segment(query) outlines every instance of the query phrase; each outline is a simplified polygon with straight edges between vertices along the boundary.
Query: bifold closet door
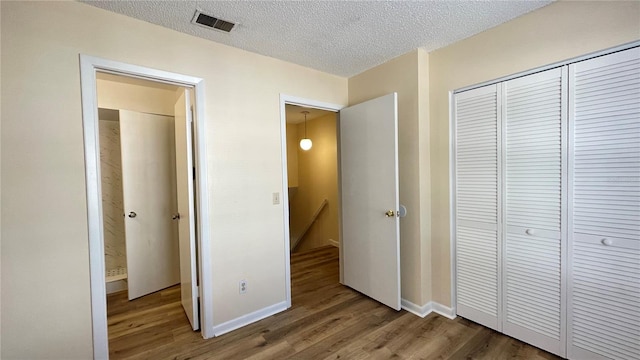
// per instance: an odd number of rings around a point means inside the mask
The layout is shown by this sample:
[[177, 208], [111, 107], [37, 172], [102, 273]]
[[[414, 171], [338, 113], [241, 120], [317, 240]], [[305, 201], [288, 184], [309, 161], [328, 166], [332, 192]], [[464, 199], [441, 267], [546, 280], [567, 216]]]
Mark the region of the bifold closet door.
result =
[[572, 359], [640, 359], [640, 47], [572, 64], [569, 68], [570, 90], [570, 180], [569, 263], [568, 356]]
[[455, 140], [454, 150], [455, 160], [455, 223], [457, 296], [456, 307], [457, 314], [493, 329], [499, 330], [498, 314], [499, 284], [499, 275], [498, 261], [500, 257], [498, 245], [499, 227], [498, 215], [500, 211], [498, 171], [499, 161], [498, 141], [499, 117], [498, 84], [480, 88], [456, 94], [454, 98]]
[[564, 301], [562, 287], [561, 259], [563, 220], [563, 174], [566, 170], [566, 114], [565, 76], [566, 66], [508, 81], [503, 84], [503, 154], [504, 164], [503, 169], [505, 234], [503, 244], [503, 302], [502, 332], [558, 355], [565, 355], [564, 318]]

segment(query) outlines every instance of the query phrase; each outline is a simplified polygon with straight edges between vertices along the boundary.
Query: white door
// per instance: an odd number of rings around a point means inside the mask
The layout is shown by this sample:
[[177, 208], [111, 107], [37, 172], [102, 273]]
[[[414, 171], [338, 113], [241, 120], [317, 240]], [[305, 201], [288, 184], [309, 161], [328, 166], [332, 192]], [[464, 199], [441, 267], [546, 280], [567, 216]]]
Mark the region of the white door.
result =
[[565, 113], [566, 105], [564, 68], [557, 68], [507, 81], [503, 85], [503, 125], [504, 133], [502, 147], [505, 166], [502, 173], [505, 184], [503, 188], [505, 228], [502, 258], [503, 272], [502, 331], [506, 334], [561, 356], [565, 355], [564, 293], [562, 289], [561, 255], [563, 250], [562, 233], [566, 225], [563, 215], [566, 205], [562, 200], [566, 190], [566, 154]]
[[640, 359], [640, 47], [626, 50], [569, 65], [569, 125], [570, 139], [569, 163], [571, 168], [569, 183], [570, 209], [569, 225], [568, 340], [568, 358], [573, 359]]
[[181, 94], [175, 105], [175, 154], [178, 216], [174, 216], [178, 222], [178, 234], [180, 265], [181, 302], [193, 329], [199, 330], [198, 301], [198, 293], [196, 251], [193, 171], [192, 148], [192, 120], [190, 90], [182, 88], [178, 90]]
[[397, 94], [394, 93], [341, 110], [340, 115], [340, 153], [341, 167], [343, 274], [344, 284], [396, 310], [400, 309], [399, 219], [396, 215], [399, 209], [397, 122]]
[[501, 121], [499, 102], [500, 85], [494, 84], [456, 94], [454, 98], [455, 138], [455, 178], [454, 187], [455, 201], [456, 283], [457, 302], [456, 307], [457, 314], [495, 330], [501, 331], [499, 316], [501, 287], [500, 286], [501, 270], [497, 263], [500, 258], [499, 239], [501, 235], [501, 224], [500, 220], [501, 202], [498, 177], [501, 161], [499, 149], [499, 132]]
[[123, 193], [125, 216], [126, 253], [128, 273], [128, 295], [130, 300], [176, 284], [180, 282], [178, 248], [176, 227], [171, 217], [175, 209], [174, 138], [174, 121], [172, 117], [140, 113], [120, 110], [120, 123]]

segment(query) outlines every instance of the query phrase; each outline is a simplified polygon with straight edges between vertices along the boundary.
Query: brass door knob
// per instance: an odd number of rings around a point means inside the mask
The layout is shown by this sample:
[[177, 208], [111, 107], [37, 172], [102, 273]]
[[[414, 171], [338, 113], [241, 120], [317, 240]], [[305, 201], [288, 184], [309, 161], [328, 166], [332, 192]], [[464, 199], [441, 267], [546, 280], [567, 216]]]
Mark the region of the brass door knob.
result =
[[394, 217], [395, 215], [395, 211], [391, 210], [388, 210], [385, 214], [386, 217]]

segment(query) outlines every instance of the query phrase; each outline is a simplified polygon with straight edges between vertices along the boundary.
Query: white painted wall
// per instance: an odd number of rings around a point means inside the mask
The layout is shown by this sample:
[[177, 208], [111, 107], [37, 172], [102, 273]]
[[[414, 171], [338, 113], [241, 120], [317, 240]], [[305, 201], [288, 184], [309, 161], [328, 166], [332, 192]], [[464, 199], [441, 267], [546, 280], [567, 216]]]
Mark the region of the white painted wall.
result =
[[[271, 193], [281, 191], [282, 181], [279, 93], [339, 104], [347, 104], [347, 79], [207, 41], [75, 2], [2, 2], [1, 6], [2, 97], [1, 102], [2, 136], [2, 300], [2, 359], [47, 358], [86, 359], [92, 356], [87, 224], [79, 69], [79, 53], [205, 78], [206, 138], [212, 230], [211, 241], [212, 269], [214, 298], [207, 306], [213, 310], [215, 324], [220, 324], [285, 300], [285, 260], [283, 204], [272, 206]], [[248, 280], [248, 292], [241, 297], [238, 292], [239, 279]]]

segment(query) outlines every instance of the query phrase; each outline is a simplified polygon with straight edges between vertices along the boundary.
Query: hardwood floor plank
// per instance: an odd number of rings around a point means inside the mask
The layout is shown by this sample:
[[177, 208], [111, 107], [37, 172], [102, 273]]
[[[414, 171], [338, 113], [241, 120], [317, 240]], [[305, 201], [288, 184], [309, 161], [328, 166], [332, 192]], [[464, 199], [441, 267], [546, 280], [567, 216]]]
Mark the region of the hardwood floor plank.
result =
[[194, 360], [199, 359], [250, 359], [254, 360], [277, 359], [494, 359], [518, 359], [549, 360], [558, 358], [541, 350], [461, 318], [450, 320], [433, 313], [423, 319], [405, 311], [395, 311], [339, 283], [338, 248], [325, 247], [291, 254], [292, 285], [292, 308], [242, 328], [212, 339], [204, 340], [199, 332], [193, 332], [180, 303], [180, 286], [175, 286], [132, 301], [128, 301], [126, 292], [107, 295], [110, 357], [114, 359]]

